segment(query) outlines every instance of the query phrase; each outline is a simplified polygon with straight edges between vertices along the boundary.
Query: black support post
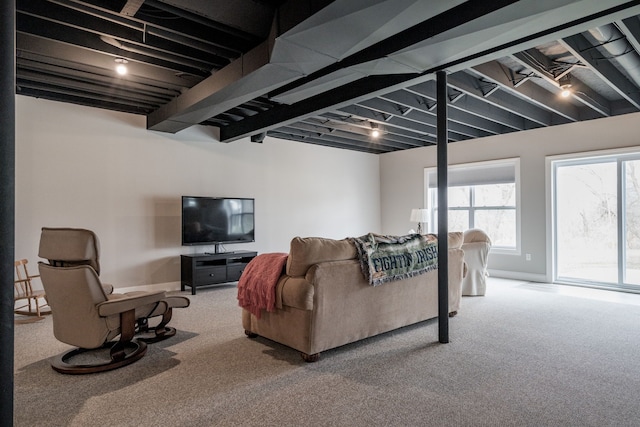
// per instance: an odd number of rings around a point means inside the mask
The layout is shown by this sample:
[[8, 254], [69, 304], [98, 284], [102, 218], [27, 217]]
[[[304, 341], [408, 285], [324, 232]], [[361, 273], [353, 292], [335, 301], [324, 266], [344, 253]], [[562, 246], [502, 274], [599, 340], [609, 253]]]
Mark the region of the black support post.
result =
[[13, 286], [12, 281], [14, 277], [13, 269], [15, 238], [14, 234], [15, 210], [15, 0], [0, 1], [0, 41], [2, 48], [0, 52], [0, 217], [0, 415], [0, 426], [13, 426], [14, 371], [14, 351]]
[[447, 88], [447, 76], [445, 71], [438, 71], [436, 75], [437, 79], [437, 171], [438, 193], [438, 277], [439, 343], [449, 343], [448, 290], [448, 208], [447, 189], [448, 185], [447, 174], [448, 161], [447, 156], [447, 141], [448, 137], [447, 118], [447, 105], [448, 101]]

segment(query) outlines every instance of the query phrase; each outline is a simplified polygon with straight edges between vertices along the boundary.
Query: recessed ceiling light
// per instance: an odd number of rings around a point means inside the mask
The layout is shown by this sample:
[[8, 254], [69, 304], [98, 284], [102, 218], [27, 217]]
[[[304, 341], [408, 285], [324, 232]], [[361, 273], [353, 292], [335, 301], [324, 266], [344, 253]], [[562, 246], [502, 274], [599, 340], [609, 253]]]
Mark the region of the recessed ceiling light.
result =
[[123, 75], [127, 74], [127, 66], [125, 65], [129, 62], [126, 59], [122, 58], [116, 58], [115, 60], [116, 64], [116, 68], [115, 66], [116, 71], [119, 75]]

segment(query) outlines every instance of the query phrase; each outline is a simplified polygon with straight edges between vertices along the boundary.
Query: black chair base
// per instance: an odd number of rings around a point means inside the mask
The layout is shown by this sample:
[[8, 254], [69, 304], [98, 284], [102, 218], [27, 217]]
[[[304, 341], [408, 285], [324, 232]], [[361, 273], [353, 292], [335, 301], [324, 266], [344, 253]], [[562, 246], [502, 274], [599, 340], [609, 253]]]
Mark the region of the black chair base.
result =
[[[59, 373], [76, 375], [87, 374], [109, 371], [120, 368], [135, 362], [144, 356], [147, 350], [147, 344], [143, 341], [134, 340], [125, 343], [117, 342], [106, 342], [101, 347], [94, 349], [87, 349], [77, 348], [64, 353], [54, 358], [51, 362], [52, 368]], [[72, 363], [72, 359], [81, 355], [91, 352], [95, 352], [106, 349], [110, 349], [110, 359], [104, 362], [88, 363]], [[115, 346], [119, 346], [118, 350], [114, 351]]]
[[163, 314], [161, 322], [153, 327], [149, 326], [148, 318], [142, 318], [137, 320], [135, 335], [136, 339], [145, 342], [149, 344], [158, 342], [168, 338], [173, 337], [176, 333], [176, 328], [166, 326], [172, 318], [172, 309], [170, 306]]
[[172, 327], [167, 327], [165, 326], [162, 331], [154, 327], [149, 327], [141, 331], [136, 334], [136, 339], [145, 343], [150, 344], [158, 342], [176, 335], [176, 329]]

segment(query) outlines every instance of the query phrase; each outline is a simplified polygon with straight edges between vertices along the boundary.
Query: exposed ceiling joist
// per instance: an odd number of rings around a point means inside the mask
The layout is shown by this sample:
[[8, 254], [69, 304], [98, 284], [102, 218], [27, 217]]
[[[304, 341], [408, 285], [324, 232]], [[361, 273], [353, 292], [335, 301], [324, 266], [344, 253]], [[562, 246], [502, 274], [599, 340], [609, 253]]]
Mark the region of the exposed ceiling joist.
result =
[[126, 16], [133, 16], [137, 13], [144, 2], [144, 0], [127, 0], [126, 4], [121, 9], [120, 13]]
[[[572, 92], [572, 96], [577, 100], [597, 113], [599, 117], [605, 116], [606, 117], [611, 115], [611, 106], [608, 100], [593, 90], [586, 84], [582, 82], [578, 77], [572, 77], [571, 82], [573, 88]], [[543, 66], [536, 60], [537, 52], [535, 54], [529, 51], [513, 54], [512, 58], [519, 62], [524, 66], [532, 69], [543, 79], [544, 79], [552, 85], [558, 87], [557, 92], [560, 92], [558, 80], [560, 75], [556, 76], [549, 72], [549, 70]], [[574, 114], [570, 116], [564, 116], [570, 119], [576, 121], [580, 120], [582, 112], [576, 110]]]
[[[196, 124], [220, 127], [220, 140], [228, 142], [247, 137], [261, 143], [266, 135], [301, 142], [376, 154], [429, 145], [436, 140], [436, 89], [433, 72], [444, 69], [448, 72], [448, 123], [451, 142], [640, 111], [640, 0], [565, 0], [550, 2], [531, 0], [488, 2], [481, 0], [241, 0], [210, 0], [16, 0], [16, 94], [147, 115], [148, 128], [172, 133]], [[116, 57], [128, 60], [129, 75], [119, 76], [113, 72]], [[573, 96], [561, 99], [559, 85], [570, 79]], [[374, 125], [384, 132], [375, 140], [369, 133]]]
[[478, 76], [492, 81], [500, 85], [501, 88], [527, 100], [540, 107], [565, 118], [572, 121], [578, 121], [580, 117], [578, 109], [574, 106], [559, 99], [557, 95], [545, 90], [540, 90], [539, 86], [531, 81], [527, 81], [516, 87], [506, 68], [496, 61], [492, 61], [472, 68], [470, 71]]
[[475, 97], [480, 100], [484, 100], [488, 103], [497, 107], [514, 113], [522, 117], [527, 120], [542, 126], [550, 126], [554, 124], [551, 111], [542, 108], [536, 104], [529, 102], [524, 98], [515, 96], [511, 91], [504, 90], [500, 90], [496, 92], [489, 97], [485, 98], [481, 88], [481, 83], [478, 78], [464, 71], [452, 74], [448, 78], [448, 85]]
[[640, 52], [640, 19], [637, 15], [629, 18], [616, 21], [614, 23], [621, 31], [625, 33], [630, 44], [632, 45], [636, 52]]
[[588, 42], [584, 36], [579, 34], [562, 40], [565, 46], [578, 58], [582, 61], [589, 64], [593, 71], [598, 74], [600, 78], [608, 84], [615, 90], [625, 99], [640, 110], [640, 94], [637, 90], [637, 87], [626, 78], [614, 65], [607, 61], [602, 61], [595, 58], [589, 51], [593, 52], [593, 46]]
[[[461, 108], [449, 108], [448, 117], [453, 126], [462, 126], [472, 128], [482, 132], [486, 135], [492, 134], [496, 135], [504, 132], [504, 128], [501, 124], [488, 120], [481, 116], [472, 114]], [[429, 115], [433, 121], [437, 118], [433, 107], [435, 100], [428, 104], [425, 101], [425, 97], [419, 97], [407, 91], [402, 90], [379, 96], [379, 98], [403, 105], [421, 113]], [[481, 133], [477, 133], [474, 137], [480, 137]]]
[[[477, 94], [466, 91], [467, 96], [461, 101], [455, 104], [451, 105], [450, 111], [458, 110], [461, 112], [478, 117], [489, 122], [502, 126], [506, 129], [517, 130], [522, 130], [531, 129], [531, 125], [527, 126], [524, 117], [515, 114], [506, 108], [499, 107], [486, 101], [496, 93], [495, 91], [489, 96], [485, 95], [483, 91], [481, 96], [477, 96]], [[432, 110], [435, 105], [435, 82], [431, 81], [427, 82], [404, 89], [406, 91], [417, 95], [431, 102], [430, 107]], [[456, 73], [448, 77], [450, 79], [460, 73]], [[460, 85], [457, 90], [461, 90]]]
[[338, 88], [317, 96], [304, 100], [292, 105], [280, 105], [275, 107], [259, 116], [250, 117], [221, 129], [221, 141], [230, 142], [260, 132], [269, 131], [280, 125], [286, 125], [313, 115], [340, 108], [340, 107], [356, 103], [360, 100], [369, 99], [372, 95], [382, 91], [392, 90], [395, 85], [401, 85], [415, 76], [399, 75], [401, 76], [374, 76], [362, 79], [353, 84]]

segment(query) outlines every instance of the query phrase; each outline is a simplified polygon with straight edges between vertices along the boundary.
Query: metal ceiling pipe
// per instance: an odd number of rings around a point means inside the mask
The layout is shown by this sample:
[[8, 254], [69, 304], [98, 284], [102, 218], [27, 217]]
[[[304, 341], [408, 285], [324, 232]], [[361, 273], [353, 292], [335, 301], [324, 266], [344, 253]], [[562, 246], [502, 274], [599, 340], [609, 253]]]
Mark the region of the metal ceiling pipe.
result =
[[611, 24], [590, 30], [588, 32], [600, 43], [602, 47], [616, 59], [632, 79], [636, 86], [640, 86], [640, 55], [627, 40], [626, 37], [616, 26]]

